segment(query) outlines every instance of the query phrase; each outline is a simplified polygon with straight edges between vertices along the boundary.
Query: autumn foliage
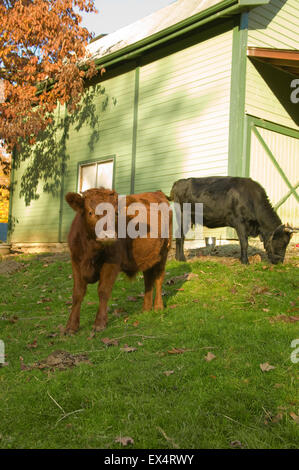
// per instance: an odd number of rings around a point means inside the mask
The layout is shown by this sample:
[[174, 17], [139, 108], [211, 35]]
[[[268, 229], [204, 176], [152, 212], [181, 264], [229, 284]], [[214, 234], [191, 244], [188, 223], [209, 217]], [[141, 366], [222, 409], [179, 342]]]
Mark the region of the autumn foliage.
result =
[[4, 85], [4, 93], [5, 99], [0, 100], [0, 138], [5, 144], [9, 151], [25, 139], [29, 144], [33, 143], [38, 135], [51, 121], [51, 115], [58, 102], [67, 104], [70, 111], [74, 110], [80, 99], [84, 85], [84, 80], [96, 73], [94, 64], [90, 61], [88, 67], [79, 66], [86, 54], [85, 47], [91, 36], [87, 29], [80, 26], [81, 20], [80, 12], [96, 12], [94, 2], [90, 0], [13, 0], [9, 1], [0, 0], [0, 84]]

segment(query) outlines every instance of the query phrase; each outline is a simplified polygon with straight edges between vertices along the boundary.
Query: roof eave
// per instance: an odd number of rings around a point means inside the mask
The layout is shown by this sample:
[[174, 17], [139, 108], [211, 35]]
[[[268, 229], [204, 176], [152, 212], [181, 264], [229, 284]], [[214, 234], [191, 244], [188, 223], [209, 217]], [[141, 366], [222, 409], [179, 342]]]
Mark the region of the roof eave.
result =
[[124, 61], [131, 60], [136, 58], [146, 51], [194, 30], [200, 26], [221, 18], [227, 17], [247, 11], [258, 6], [268, 4], [271, 0], [223, 0], [223, 1], [180, 22], [165, 29], [127, 46], [117, 51], [111, 53], [99, 58], [94, 58], [97, 69], [104, 68]]

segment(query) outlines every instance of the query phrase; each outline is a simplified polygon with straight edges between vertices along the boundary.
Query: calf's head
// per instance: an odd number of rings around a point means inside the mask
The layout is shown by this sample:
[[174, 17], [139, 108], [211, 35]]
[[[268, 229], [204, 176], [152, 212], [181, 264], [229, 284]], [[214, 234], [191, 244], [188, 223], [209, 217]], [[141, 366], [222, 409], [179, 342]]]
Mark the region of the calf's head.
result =
[[292, 228], [288, 225], [281, 225], [277, 227], [271, 236], [266, 247], [267, 253], [270, 260], [272, 264], [283, 263], [287, 246], [288, 245], [293, 234], [296, 230]]
[[108, 189], [100, 188], [98, 189], [90, 189], [81, 194], [69, 192], [66, 196], [66, 200], [73, 210], [74, 210], [81, 215], [84, 221], [87, 232], [92, 239], [103, 242], [115, 241], [117, 237], [117, 210], [118, 196], [116, 192]]

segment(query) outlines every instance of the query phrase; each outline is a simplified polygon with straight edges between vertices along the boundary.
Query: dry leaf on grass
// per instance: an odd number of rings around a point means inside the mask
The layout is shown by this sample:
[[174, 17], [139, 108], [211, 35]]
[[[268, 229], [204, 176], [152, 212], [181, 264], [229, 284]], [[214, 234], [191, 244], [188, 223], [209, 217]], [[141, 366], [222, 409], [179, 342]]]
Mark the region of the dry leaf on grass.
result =
[[127, 436], [121, 437], [123, 436], [120, 436], [115, 439], [116, 444], [117, 443], [119, 443], [123, 446], [126, 446], [130, 444], [134, 444], [134, 440], [131, 437]]
[[187, 351], [191, 351], [190, 350], [182, 348], [171, 348], [173, 349], [166, 351], [170, 354], [181, 354]]
[[208, 352], [206, 356], [203, 358], [208, 362], [209, 362], [216, 358], [216, 357], [213, 353], [209, 352]]
[[293, 420], [298, 424], [299, 424], [299, 416], [294, 413], [295, 412], [290, 412], [290, 415]]
[[233, 448], [244, 448], [243, 444], [239, 441], [237, 440], [233, 440], [235, 441], [230, 442], [230, 446]]
[[260, 368], [262, 371], [263, 372], [267, 372], [273, 369], [275, 369], [275, 367], [271, 365], [268, 362], [260, 364]]
[[107, 346], [118, 346], [118, 344], [119, 344], [117, 340], [108, 338], [109, 337], [105, 337], [100, 340]]
[[288, 316], [284, 314], [280, 314], [273, 317], [270, 317], [269, 320], [270, 323], [279, 322], [292, 323], [298, 321], [299, 321], [299, 316], [291, 316], [293, 315]]
[[8, 319], [9, 323], [16, 323], [18, 321], [18, 317], [17, 315], [13, 315]]
[[138, 348], [127, 346], [129, 345], [125, 344], [124, 347], [120, 348], [120, 351], [125, 352], [127, 353], [136, 351], [137, 349]]
[[27, 348], [32, 349], [37, 348], [38, 344], [37, 346], [37, 341], [35, 338], [34, 340], [31, 344], [27, 344]]
[[167, 377], [173, 374], [175, 372], [172, 370], [170, 371], [164, 371], [163, 374], [167, 376]]

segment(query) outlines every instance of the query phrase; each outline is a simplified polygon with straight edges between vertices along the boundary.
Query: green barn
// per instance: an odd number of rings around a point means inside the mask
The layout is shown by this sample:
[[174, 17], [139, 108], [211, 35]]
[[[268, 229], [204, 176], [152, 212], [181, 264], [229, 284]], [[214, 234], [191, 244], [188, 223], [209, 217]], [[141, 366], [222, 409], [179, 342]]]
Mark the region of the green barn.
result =
[[[42, 144], [32, 150], [32, 157], [15, 166], [12, 177], [13, 183], [10, 204], [11, 231], [10, 242], [16, 247], [56, 246], [66, 242], [68, 231], [74, 214], [63, 198], [66, 193], [103, 185], [114, 188], [120, 195], [160, 189], [168, 195], [174, 181], [183, 177], [221, 175], [250, 176], [262, 184], [283, 221], [298, 227], [299, 119], [299, 0], [178, 0], [170, 5], [131, 25], [93, 41], [88, 47], [99, 69], [107, 69], [96, 81], [87, 85], [81, 113], [67, 119], [66, 110], [58, 106], [56, 114], [57, 127]], [[31, 185], [37, 184], [33, 171], [43, 164], [52, 182], [39, 178], [37, 187], [39, 196], [26, 205]], [[205, 235], [231, 238], [235, 236], [231, 230], [205, 230]], [[22, 174], [26, 177], [22, 184]]]

